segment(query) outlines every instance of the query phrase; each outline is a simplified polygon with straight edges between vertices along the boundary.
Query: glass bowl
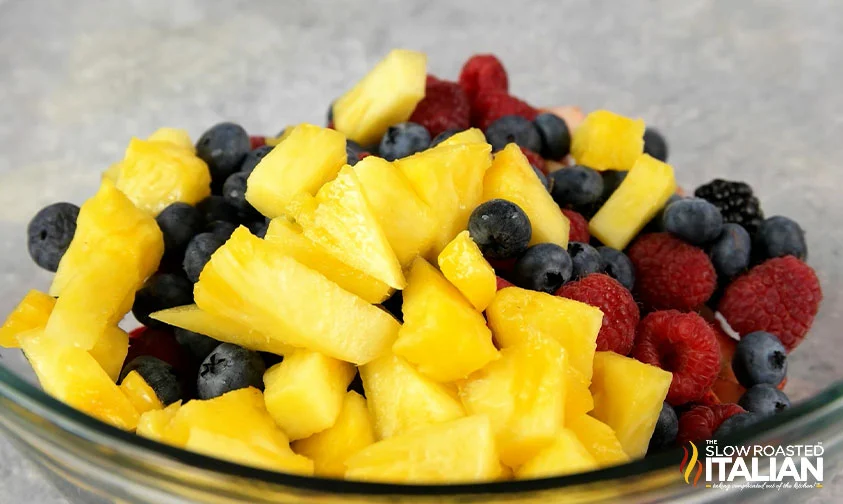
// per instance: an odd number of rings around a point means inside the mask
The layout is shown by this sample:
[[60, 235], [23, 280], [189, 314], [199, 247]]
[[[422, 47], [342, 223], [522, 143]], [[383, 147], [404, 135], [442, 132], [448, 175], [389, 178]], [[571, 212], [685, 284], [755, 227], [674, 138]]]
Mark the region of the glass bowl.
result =
[[[807, 230], [809, 261], [819, 275], [826, 296], [809, 338], [791, 355], [787, 391], [797, 405], [736, 439], [735, 443], [824, 444], [825, 487], [800, 496], [813, 502], [836, 502], [843, 491], [841, 464], [843, 429], [843, 345], [839, 345], [842, 309], [840, 256], [843, 234], [836, 219], [843, 213], [843, 199], [839, 197], [843, 95], [838, 93], [843, 54], [834, 50], [842, 40], [834, 20], [843, 19], [843, 3], [774, 2], [524, 2], [513, 12], [511, 2], [343, 2], [341, 8], [331, 2], [152, 2], [53, 2], [37, 15], [22, 2], [1, 3], [0, 48], [10, 72], [0, 91], [0, 190], [3, 248], [0, 313], [7, 314], [29, 288], [47, 288], [51, 276], [32, 265], [25, 250], [25, 226], [31, 216], [48, 202], [67, 200], [78, 204], [94, 192], [101, 171], [119, 157], [131, 135], [146, 136], [159, 126], [185, 127], [195, 136], [215, 122], [234, 119], [256, 134], [274, 135], [287, 125], [305, 121], [321, 123], [328, 105], [392, 47], [408, 47], [428, 52], [430, 73], [455, 79], [462, 62], [476, 51], [497, 53], [508, 67], [512, 92], [538, 105], [576, 104], [587, 110], [604, 108], [643, 118], [666, 134], [679, 181], [688, 189], [718, 176], [751, 182], [768, 215], [790, 215]], [[21, 465], [21, 453], [30, 458], [71, 502], [275, 502], [524, 502], [794, 500], [791, 492], [726, 492], [686, 485], [679, 470], [682, 450], [591, 473], [533, 481], [451, 486], [406, 486], [354, 483], [292, 476], [251, 469], [164, 446], [108, 427], [42, 394], [20, 353], [3, 350], [0, 354], [0, 428], [5, 467]], [[26, 472], [20, 479], [0, 484], [0, 502], [20, 502], [42, 492], [43, 477]]]

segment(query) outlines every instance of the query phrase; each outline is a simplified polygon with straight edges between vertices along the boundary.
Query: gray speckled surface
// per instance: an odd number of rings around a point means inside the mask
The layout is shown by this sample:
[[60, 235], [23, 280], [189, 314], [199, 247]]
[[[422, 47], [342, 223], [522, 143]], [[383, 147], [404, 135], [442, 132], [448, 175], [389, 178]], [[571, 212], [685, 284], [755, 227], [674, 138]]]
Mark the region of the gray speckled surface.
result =
[[[287, 124], [303, 121], [321, 122], [327, 104], [392, 47], [401, 46], [427, 51], [432, 73], [453, 78], [466, 56], [479, 51], [499, 54], [510, 71], [512, 91], [535, 104], [579, 104], [585, 109], [604, 107], [643, 118], [664, 130], [671, 144], [671, 160], [683, 185], [692, 186], [718, 175], [752, 180], [769, 214], [783, 213], [798, 219], [808, 230], [812, 262], [818, 269], [827, 294], [817, 333], [792, 356], [790, 392], [800, 398], [815, 392], [832, 377], [842, 376], [840, 346], [824, 352], [841, 323], [839, 258], [843, 234], [837, 226], [843, 207], [840, 189], [843, 148], [843, 93], [839, 93], [843, 66], [843, 3], [836, 0], [742, 1], [464, 1], [300, 2], [127, 0], [123, 1], [0, 0], [0, 258], [0, 309], [4, 314], [29, 287], [46, 287], [50, 277], [30, 264], [24, 246], [24, 224], [38, 208], [57, 199], [81, 203], [96, 187], [99, 172], [119, 158], [131, 135], [146, 136], [161, 124], [187, 128], [194, 136], [221, 119], [236, 120], [252, 132], [274, 134]], [[0, 439], [0, 503], [64, 502], [4, 439]], [[810, 500], [831, 502], [841, 489], [838, 478]]]

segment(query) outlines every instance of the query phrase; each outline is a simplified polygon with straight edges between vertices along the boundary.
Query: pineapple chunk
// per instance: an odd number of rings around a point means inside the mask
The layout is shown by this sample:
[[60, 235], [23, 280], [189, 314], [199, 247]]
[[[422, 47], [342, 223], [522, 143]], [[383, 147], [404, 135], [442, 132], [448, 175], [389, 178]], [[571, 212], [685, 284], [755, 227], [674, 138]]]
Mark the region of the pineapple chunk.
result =
[[485, 136], [481, 130], [477, 128], [471, 128], [459, 132], [446, 139], [437, 146], [447, 146], [465, 144], [487, 144]]
[[484, 175], [491, 164], [491, 146], [485, 143], [472, 144], [442, 145], [398, 160], [393, 163], [406, 176], [416, 193], [432, 210], [437, 221], [437, 235], [433, 246], [425, 257], [434, 262], [440, 251], [461, 231], [467, 229], [468, 220], [472, 211], [482, 200]]
[[114, 382], [118, 380], [121, 371], [126, 357], [128, 353], [129, 343], [129, 335], [117, 326], [111, 326], [106, 328], [89, 351], [90, 355], [95, 359]]
[[418, 257], [410, 269], [408, 286], [404, 292], [402, 309], [404, 320], [392, 349], [395, 354], [416, 365], [419, 371], [437, 381], [448, 382], [464, 378], [498, 357], [498, 353], [492, 342], [491, 334], [482, 315], [473, 308], [454, 286], [449, 283], [437, 270], [423, 259]]
[[146, 139], [149, 141], [160, 142], [166, 142], [184, 149], [191, 153], [195, 153], [195, 147], [187, 131], [183, 129], [164, 127], [158, 129]]
[[458, 288], [477, 310], [481, 312], [490, 304], [496, 293], [496, 276], [493, 269], [483, 256], [478, 246], [473, 242], [468, 231], [464, 231], [459, 234], [443, 249], [438, 258], [438, 264], [445, 278]]
[[591, 388], [595, 405], [592, 415], [613, 429], [625, 453], [632, 458], [639, 458], [645, 455], [660, 412], [672, 380], [672, 374], [657, 367], [611, 352], [596, 352], [594, 359], [594, 374]]
[[427, 73], [426, 68], [426, 57], [423, 53], [404, 49], [397, 49], [392, 51], [349, 91], [337, 100], [333, 106], [335, 128], [348, 138], [364, 146], [371, 145], [379, 141], [389, 126], [408, 120], [418, 103], [424, 98]]
[[483, 183], [483, 202], [495, 199], [504, 199], [516, 204], [527, 214], [532, 227], [532, 237], [529, 245], [541, 243], [554, 243], [562, 247], [568, 247], [569, 222], [531, 167], [529, 162], [516, 144], [510, 143], [502, 150], [495, 154], [491, 167], [486, 173]]
[[164, 409], [164, 406], [154, 391], [137, 371], [131, 371], [123, 380], [119, 387], [126, 396], [140, 415], [151, 411]]
[[594, 470], [599, 468], [598, 462], [594, 458], [578, 439], [574, 433], [567, 429], [562, 428], [558, 433], [554, 442], [518, 469], [515, 474], [517, 479], [533, 479], [574, 474]]
[[346, 161], [345, 137], [336, 131], [308, 124], [301, 124], [292, 129], [288, 137], [261, 160], [247, 180], [246, 200], [256, 209], [265, 216], [272, 218], [288, 213], [287, 206], [294, 197], [301, 193], [314, 194], [321, 186], [335, 177]]
[[346, 479], [405, 483], [463, 483], [495, 480], [500, 477], [501, 471], [490, 421], [485, 415], [477, 415], [430, 426], [376, 443], [355, 454], [346, 461], [347, 468]]
[[589, 222], [589, 232], [606, 245], [622, 251], [629, 243], [658, 212], [676, 190], [673, 167], [645, 154], [640, 156], [621, 184]]
[[375, 435], [370, 414], [367, 408], [366, 400], [355, 391], [348, 391], [344, 398], [341, 411], [334, 425], [325, 431], [313, 435], [305, 439], [294, 441], [291, 445], [294, 451], [313, 460], [315, 476], [342, 478], [346, 470], [345, 462], [350, 457], [375, 442]]
[[423, 376], [405, 361], [399, 357], [389, 354], [362, 366], [359, 370], [367, 397], [368, 406], [371, 413], [377, 438], [383, 439], [414, 430], [423, 426], [455, 419], [465, 415], [463, 407], [446, 387]]
[[590, 113], [580, 125], [573, 132], [571, 148], [571, 154], [578, 163], [600, 171], [607, 170], [629, 170], [643, 151], [644, 144], [643, 139], [645, 128], [644, 120], [638, 119], [632, 119], [604, 110], [599, 110]]
[[567, 420], [565, 426], [573, 432], [597, 462], [600, 468], [625, 463], [630, 460], [629, 456], [624, 452], [620, 442], [611, 427], [588, 415], [579, 415], [574, 418]]
[[260, 445], [249, 444], [237, 438], [201, 429], [192, 429], [184, 448], [194, 452], [257, 468], [287, 473], [306, 475], [313, 475], [313, 463], [306, 458], [290, 452], [277, 453]]
[[264, 398], [268, 412], [291, 440], [302, 439], [329, 428], [335, 423], [340, 413], [345, 392], [356, 372], [353, 365], [307, 350], [299, 350], [288, 356], [280, 363], [267, 370], [264, 376], [265, 391]]
[[409, 266], [415, 258], [430, 249], [438, 231], [435, 217], [431, 209], [417, 197], [407, 178], [389, 162], [374, 156], [369, 156], [359, 161], [354, 167], [354, 171], [358, 176], [371, 207], [392, 248], [402, 266]]
[[240, 226], [227, 242], [214, 253], [202, 272], [194, 290], [196, 303], [200, 309], [216, 316], [232, 320], [270, 338], [287, 345], [310, 349], [338, 359], [357, 364], [364, 364], [387, 352], [396, 337], [400, 324], [385, 311], [344, 290], [317, 272], [306, 267], [289, 257], [280, 255], [271, 244], [250, 234], [247, 228]]
[[304, 236], [327, 250], [339, 260], [397, 289], [402, 289], [407, 285], [399, 262], [369, 203], [359, 179], [350, 166], [346, 166], [340, 172], [336, 179], [322, 187], [311, 204], [303, 204], [295, 216], [297, 221], [302, 226]]
[[11, 313], [7, 317], [0, 330], [0, 346], [8, 348], [19, 348], [18, 335], [34, 329], [43, 329], [55, 304], [56, 299], [38, 290], [30, 290]]
[[568, 365], [568, 358], [564, 348], [552, 338], [541, 338], [504, 349], [501, 358], [472, 375], [460, 387], [460, 397], [468, 414], [487, 414], [491, 420], [502, 462], [512, 468], [517, 468], [551, 443], [564, 419], [566, 392], [565, 372]]
[[156, 441], [166, 443], [165, 436], [171, 422], [182, 405], [181, 401], [177, 401], [162, 409], [152, 409], [140, 415], [137, 426], [136, 433], [138, 435]]
[[275, 245], [281, 253], [290, 257], [308, 267], [317, 271], [344, 289], [360, 297], [370, 303], [377, 304], [389, 298], [393, 291], [388, 285], [350, 266], [336, 258], [324, 248], [303, 236], [300, 227], [282, 217], [271, 220], [264, 240]]

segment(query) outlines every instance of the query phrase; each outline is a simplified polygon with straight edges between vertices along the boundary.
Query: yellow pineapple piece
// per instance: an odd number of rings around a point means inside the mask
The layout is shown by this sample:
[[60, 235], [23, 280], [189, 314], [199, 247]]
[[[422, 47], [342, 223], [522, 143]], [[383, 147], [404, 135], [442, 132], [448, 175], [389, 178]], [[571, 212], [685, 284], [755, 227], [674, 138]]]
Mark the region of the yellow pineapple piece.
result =
[[529, 162], [516, 144], [511, 143], [502, 150], [495, 154], [492, 164], [485, 176], [483, 183], [483, 202], [495, 199], [503, 199], [516, 204], [524, 211], [530, 220], [532, 231], [531, 245], [542, 243], [554, 243], [562, 247], [568, 247], [569, 222], [533, 170]]
[[335, 177], [346, 161], [345, 139], [342, 134], [330, 129], [307, 124], [301, 124], [292, 129], [288, 137], [261, 160], [249, 177], [247, 183], [246, 199], [253, 207], [266, 216], [272, 218], [283, 215], [288, 212], [287, 206], [294, 197], [301, 193], [314, 194], [321, 186]]
[[367, 199], [377, 219], [398, 259], [402, 266], [409, 266], [416, 257], [426, 252], [432, 245], [437, 233], [437, 222], [431, 209], [417, 197], [409, 182], [403, 174], [389, 162], [374, 156], [370, 156], [361, 160], [353, 167], [362, 185]]
[[151, 409], [140, 415], [137, 426], [136, 433], [138, 435], [152, 440], [164, 443], [169, 442], [165, 439], [167, 431], [172, 420], [182, 405], [181, 401], [177, 401], [162, 409]]
[[640, 156], [624, 180], [589, 222], [589, 232], [606, 245], [622, 251], [629, 243], [658, 212], [676, 190], [676, 183], [672, 166], [645, 154]]
[[350, 457], [375, 442], [375, 434], [370, 415], [367, 408], [366, 400], [355, 391], [350, 391], [345, 394], [341, 411], [333, 426], [308, 438], [294, 441], [291, 445], [295, 453], [308, 457], [314, 462], [314, 473], [318, 476], [338, 478], [342, 478], [346, 470], [345, 461]]
[[599, 469], [599, 464], [586, 448], [570, 430], [562, 428], [558, 433], [554, 442], [516, 470], [515, 474], [517, 479], [534, 479], [573, 474]]
[[390, 297], [393, 291], [387, 284], [343, 262], [331, 254], [323, 247], [303, 236], [300, 226], [290, 222], [283, 217], [277, 217], [270, 222], [266, 235], [265, 240], [276, 246], [279, 252], [292, 258], [304, 265], [317, 271], [344, 289], [360, 297], [370, 303], [377, 304]]
[[249, 444], [237, 438], [201, 429], [192, 429], [184, 448], [194, 452], [257, 468], [287, 473], [299, 474], [308, 476], [313, 474], [313, 463], [304, 457], [291, 453], [278, 453], [261, 445]]
[[566, 395], [566, 381], [565, 376], [568, 360], [565, 349], [552, 338], [542, 338], [503, 349], [501, 358], [473, 374], [460, 387], [460, 397], [468, 414], [485, 414], [490, 418], [496, 436], [501, 462], [512, 468], [516, 468], [534, 456], [553, 441], [564, 418]]
[[612, 428], [589, 415], [579, 415], [574, 418], [566, 420], [565, 427], [573, 432], [597, 462], [600, 468], [629, 462], [630, 458], [624, 451]]
[[385, 311], [344, 290], [317, 272], [304, 266], [293, 259], [279, 254], [272, 244], [250, 234], [247, 228], [240, 226], [227, 242], [214, 253], [202, 272], [194, 290], [195, 303], [201, 310], [239, 323], [286, 345], [310, 349], [338, 359], [357, 364], [364, 364], [387, 352], [397, 335], [400, 324]]
[[96, 341], [94, 345], [89, 351], [92, 356], [115, 383], [118, 379], [126, 357], [128, 353], [129, 341], [129, 335], [117, 326], [111, 326], [106, 328]]
[[403, 289], [406, 284], [399, 261], [391, 247], [384, 231], [381, 227], [368, 200], [358, 177], [350, 166], [346, 166], [340, 172], [336, 179], [321, 188], [315, 198], [315, 205], [303, 205], [295, 218], [302, 228], [304, 236], [323, 247], [341, 261], [397, 289]]
[[594, 373], [591, 388], [595, 404], [592, 416], [613, 429], [625, 453], [634, 460], [645, 455], [660, 412], [672, 380], [672, 374], [657, 367], [611, 352], [596, 352], [594, 359]]
[[419, 371], [437, 381], [448, 382], [464, 378], [498, 357], [498, 353], [492, 342], [491, 334], [482, 315], [432, 266], [423, 259], [417, 258], [410, 270], [408, 285], [404, 291], [402, 311], [404, 320], [392, 349], [395, 354], [416, 365]]
[[352, 140], [364, 146], [371, 145], [379, 141], [389, 126], [408, 120], [418, 103], [425, 96], [426, 70], [426, 56], [420, 52], [402, 49], [394, 49], [382, 60], [361, 80], [333, 104], [334, 123], [337, 130]]
[[164, 409], [164, 406], [154, 391], [144, 379], [137, 371], [131, 371], [122, 381], [120, 388], [135, 408], [140, 416], [150, 411]]
[[368, 406], [371, 413], [377, 438], [384, 439], [431, 424], [443, 422], [464, 416], [465, 412], [459, 401], [447, 387], [435, 382], [422, 375], [400, 357], [388, 354], [363, 366], [359, 370], [366, 393]]
[[398, 483], [462, 483], [488, 481], [499, 478], [501, 474], [494, 436], [489, 419], [483, 415], [476, 415], [426, 427], [373, 444], [346, 460], [346, 479]]
[[407, 178], [420, 199], [430, 207], [437, 221], [438, 232], [432, 248], [425, 257], [434, 262], [440, 251], [461, 231], [467, 229], [468, 220], [472, 211], [482, 200], [484, 175], [491, 164], [491, 146], [485, 143], [470, 143], [472, 144], [442, 145], [398, 160], [393, 163]]
[[468, 231], [464, 231], [459, 234], [443, 249], [438, 258], [439, 267], [446, 279], [456, 286], [478, 311], [484, 311], [496, 294], [496, 276], [494, 270], [484, 258], [478, 246], [473, 242]]
[[303, 439], [329, 428], [335, 423], [341, 411], [343, 398], [356, 370], [353, 365], [307, 350], [299, 350], [288, 356], [280, 363], [267, 370], [264, 376], [265, 389], [264, 398], [268, 412], [291, 440]]
[[585, 119], [574, 131], [572, 137], [571, 154], [578, 163], [600, 171], [607, 170], [629, 170], [643, 151], [643, 136], [645, 129], [644, 121], [640, 119], [632, 119], [604, 110], [597, 110], [589, 114]]
[[166, 142], [184, 149], [192, 153], [195, 153], [195, 147], [187, 131], [183, 129], [164, 127], [158, 129], [146, 139], [150, 141], [161, 142]]
[[458, 132], [436, 146], [445, 146], [465, 144], [486, 144], [487, 142], [485, 136], [481, 130], [477, 128], [472, 128]]
[[18, 335], [34, 329], [41, 329], [45, 326], [57, 299], [45, 293], [33, 289], [28, 292], [16, 307], [7, 317], [0, 330], [0, 346], [8, 348], [19, 348]]

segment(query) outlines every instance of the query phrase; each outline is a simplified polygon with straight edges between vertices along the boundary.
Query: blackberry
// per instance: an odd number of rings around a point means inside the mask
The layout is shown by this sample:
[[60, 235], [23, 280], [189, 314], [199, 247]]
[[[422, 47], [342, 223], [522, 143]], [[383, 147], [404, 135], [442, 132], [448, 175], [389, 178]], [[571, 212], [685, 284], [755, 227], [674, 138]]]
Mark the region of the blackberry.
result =
[[754, 195], [751, 187], [743, 182], [716, 179], [697, 188], [694, 194], [714, 204], [721, 212], [724, 222], [740, 224], [753, 235], [764, 218], [758, 198]]

